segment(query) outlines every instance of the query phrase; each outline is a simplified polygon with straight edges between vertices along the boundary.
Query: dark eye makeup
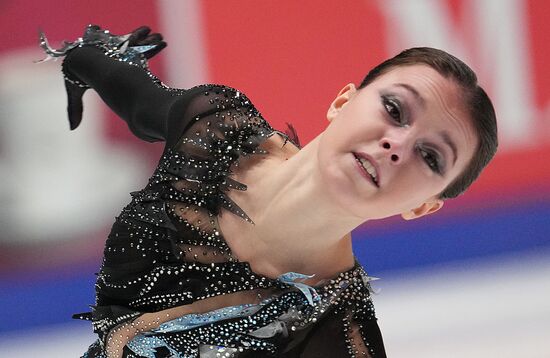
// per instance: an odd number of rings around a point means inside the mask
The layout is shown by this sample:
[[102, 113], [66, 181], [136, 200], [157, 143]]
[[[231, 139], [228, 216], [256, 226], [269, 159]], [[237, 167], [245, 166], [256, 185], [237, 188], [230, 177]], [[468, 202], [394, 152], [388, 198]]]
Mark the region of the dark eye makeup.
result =
[[[398, 124], [398, 125], [403, 127], [409, 125], [409, 121], [405, 119], [404, 111], [404, 107], [399, 99], [393, 95], [383, 94], [381, 97], [383, 107], [390, 119]], [[417, 150], [422, 159], [432, 171], [439, 175], [443, 175], [444, 170], [441, 155], [435, 150], [421, 146], [418, 146]]]
[[382, 103], [388, 115], [397, 123], [402, 126], [408, 124], [404, 118], [403, 111], [401, 103], [395, 96], [387, 95], [381, 95]]
[[424, 161], [429, 167], [432, 171], [440, 175], [444, 174], [443, 173], [443, 166], [441, 163], [442, 161], [440, 155], [436, 152], [430, 149], [424, 148], [418, 148], [418, 151]]

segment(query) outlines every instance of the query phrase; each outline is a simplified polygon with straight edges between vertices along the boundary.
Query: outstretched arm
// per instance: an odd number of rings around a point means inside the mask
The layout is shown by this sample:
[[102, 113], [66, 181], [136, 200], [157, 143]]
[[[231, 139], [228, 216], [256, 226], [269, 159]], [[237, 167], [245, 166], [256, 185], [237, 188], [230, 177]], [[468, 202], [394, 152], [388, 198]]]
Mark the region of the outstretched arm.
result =
[[131, 131], [138, 137], [147, 141], [167, 140], [169, 116], [171, 110], [176, 103], [183, 100], [181, 96], [182, 92], [171, 91], [155, 82], [143, 68], [106, 56], [101, 49], [89, 46], [73, 49], [64, 60], [64, 68], [68, 73], [95, 90], [107, 105], [128, 124]]
[[138, 137], [147, 141], [166, 141], [168, 145], [173, 144], [186, 126], [183, 114], [192, 91], [168, 88], [148, 71], [146, 61], [166, 46], [160, 34], [149, 34], [150, 28], [140, 27], [128, 35], [120, 36], [115, 35], [94, 25], [90, 25], [86, 29], [83, 37], [72, 43], [65, 43], [63, 49], [55, 50], [50, 47], [45, 36], [41, 34], [41, 46], [49, 57], [65, 57], [63, 69], [68, 97], [68, 112], [71, 129], [75, 129], [80, 124], [83, 109], [82, 96], [88, 88], [93, 88], [113, 111], [126, 121], [132, 132]]

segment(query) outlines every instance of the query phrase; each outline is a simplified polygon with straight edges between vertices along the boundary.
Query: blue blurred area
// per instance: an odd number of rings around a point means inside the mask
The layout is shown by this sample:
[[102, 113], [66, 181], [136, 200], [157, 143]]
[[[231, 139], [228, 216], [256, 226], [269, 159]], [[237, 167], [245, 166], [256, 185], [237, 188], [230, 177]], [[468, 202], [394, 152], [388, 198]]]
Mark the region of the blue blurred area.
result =
[[[511, 207], [503, 207], [483, 211], [483, 215], [475, 211], [470, 214], [457, 217], [447, 217], [443, 220], [420, 220], [403, 223], [390, 221], [391, 225], [387, 228], [378, 226], [372, 230], [368, 229], [368, 225], [354, 232], [354, 246], [356, 255], [370, 274], [391, 280], [392, 272], [431, 266], [471, 259], [498, 256], [504, 254], [516, 255], [521, 253], [550, 247], [550, 241], [548, 233], [548, 221], [550, 217], [550, 202], [531, 202]], [[70, 267], [57, 271], [38, 273], [34, 272], [16, 275], [0, 280], [0, 303], [3, 318], [0, 322], [0, 333], [70, 321], [71, 314], [89, 311], [87, 304], [93, 304], [94, 300], [93, 283], [99, 262], [97, 266]]]
[[0, 279], [0, 304], [2, 315], [0, 322], [0, 335], [5, 332], [39, 327], [59, 323], [65, 323], [71, 320], [71, 314], [89, 311], [88, 304], [94, 304], [94, 286], [98, 264], [97, 266], [72, 267], [44, 272], [30, 272], [15, 274]]
[[395, 224], [382, 233], [379, 227], [371, 231], [367, 227], [357, 230], [354, 234], [354, 249], [356, 255], [370, 273], [376, 276], [381, 272], [417, 268], [470, 259], [508, 254], [515, 254], [550, 247], [550, 201], [517, 203], [512, 206], [488, 209], [481, 212], [475, 210], [470, 214], [434, 222], [429, 219], [420, 219], [416, 221]]

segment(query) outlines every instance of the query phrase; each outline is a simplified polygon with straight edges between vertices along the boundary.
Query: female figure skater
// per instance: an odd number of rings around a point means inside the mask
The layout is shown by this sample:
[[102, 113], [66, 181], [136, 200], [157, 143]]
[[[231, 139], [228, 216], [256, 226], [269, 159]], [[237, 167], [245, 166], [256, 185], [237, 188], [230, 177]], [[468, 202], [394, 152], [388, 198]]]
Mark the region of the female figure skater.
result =
[[92, 87], [141, 140], [166, 142], [165, 150], [146, 188], [132, 193], [132, 200], [117, 217], [106, 243], [102, 266], [96, 282], [96, 304], [91, 312], [76, 315], [77, 319], [90, 319], [99, 338], [83, 357], [386, 357], [372, 302], [368, 276], [353, 255], [350, 232], [365, 221], [399, 214], [409, 220], [439, 211], [445, 199], [459, 196], [478, 176], [497, 150], [496, 117], [491, 103], [471, 69], [455, 57], [434, 48], [411, 48], [371, 70], [359, 87], [347, 83], [328, 107], [328, 127], [303, 148], [286, 134], [272, 128], [243, 93], [222, 85], [202, 85], [187, 90], [168, 88], [149, 72], [145, 62], [166, 45], [160, 36], [143, 27], [126, 36], [116, 36], [90, 25], [82, 38], [54, 51], [42, 35], [42, 46], [50, 57], [64, 57], [63, 70], [69, 101], [68, 111], [71, 130], [80, 125], [83, 92]]

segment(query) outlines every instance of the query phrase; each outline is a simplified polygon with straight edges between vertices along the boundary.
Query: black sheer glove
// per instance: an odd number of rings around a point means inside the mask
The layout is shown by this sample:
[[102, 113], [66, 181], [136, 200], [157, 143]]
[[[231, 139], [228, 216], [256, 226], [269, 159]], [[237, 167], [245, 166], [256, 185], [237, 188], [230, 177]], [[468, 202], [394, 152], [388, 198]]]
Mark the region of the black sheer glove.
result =
[[149, 47], [143, 53], [142, 51], [143, 55], [146, 59], [150, 59], [158, 53], [168, 45], [164, 42], [161, 34], [157, 33], [150, 34], [151, 29], [146, 26], [142, 26], [132, 31], [128, 40], [128, 46], [137, 48], [141, 46], [145, 46]]
[[[48, 56], [43, 61], [55, 58], [69, 56], [83, 47], [95, 47], [99, 49], [107, 56], [134, 66], [138, 66], [148, 72], [147, 60], [161, 51], [166, 45], [161, 35], [157, 33], [150, 34], [150, 28], [143, 26], [125, 35], [115, 35], [106, 30], [102, 30], [98, 25], [88, 25], [82, 37], [73, 42], [64, 42], [63, 47], [57, 50], [50, 47], [44, 33], [40, 32], [40, 45]], [[63, 70], [68, 100], [68, 114], [71, 131], [78, 127], [82, 119], [83, 106], [82, 97], [86, 90], [90, 88], [90, 84], [71, 71], [64, 60]]]

